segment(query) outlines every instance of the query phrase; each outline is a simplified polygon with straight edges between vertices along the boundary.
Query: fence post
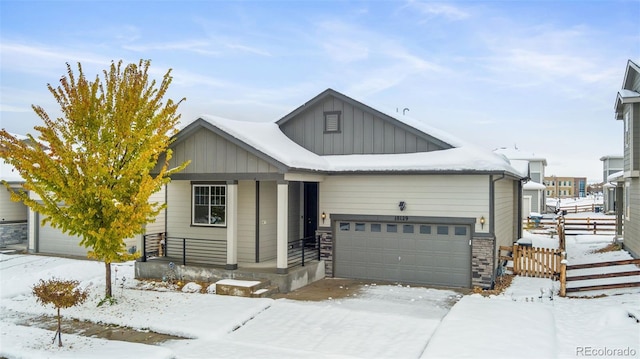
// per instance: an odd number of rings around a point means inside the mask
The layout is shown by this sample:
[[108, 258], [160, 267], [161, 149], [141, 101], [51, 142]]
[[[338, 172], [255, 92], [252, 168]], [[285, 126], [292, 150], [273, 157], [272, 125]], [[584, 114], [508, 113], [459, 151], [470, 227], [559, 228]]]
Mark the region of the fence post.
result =
[[597, 234], [597, 222], [594, 221], [593, 224], [593, 234]]
[[519, 249], [518, 243], [514, 243], [512, 251], [513, 263], [513, 269], [514, 275], [518, 275], [520, 270]]
[[143, 235], [142, 238], [142, 253], [141, 260], [142, 262], [146, 262], [147, 258], [146, 251], [146, 235]]
[[562, 258], [560, 268], [560, 291], [559, 295], [562, 297], [566, 297], [566, 266], [567, 262], [566, 257], [566, 252], [562, 252], [561, 254]]

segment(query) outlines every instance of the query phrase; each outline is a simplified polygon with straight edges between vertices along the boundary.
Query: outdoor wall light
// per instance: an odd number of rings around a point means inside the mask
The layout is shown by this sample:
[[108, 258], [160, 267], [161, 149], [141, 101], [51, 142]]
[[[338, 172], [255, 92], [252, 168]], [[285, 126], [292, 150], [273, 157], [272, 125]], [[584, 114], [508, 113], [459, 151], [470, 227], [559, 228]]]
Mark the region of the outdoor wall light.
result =
[[323, 224], [325, 221], [326, 217], [326, 213], [324, 212], [322, 212], [321, 217]]
[[483, 228], [485, 223], [485, 219], [483, 215], [480, 219], [481, 228]]
[[405, 210], [406, 206], [406, 202], [404, 201], [400, 201], [398, 205], [400, 210], [403, 211]]

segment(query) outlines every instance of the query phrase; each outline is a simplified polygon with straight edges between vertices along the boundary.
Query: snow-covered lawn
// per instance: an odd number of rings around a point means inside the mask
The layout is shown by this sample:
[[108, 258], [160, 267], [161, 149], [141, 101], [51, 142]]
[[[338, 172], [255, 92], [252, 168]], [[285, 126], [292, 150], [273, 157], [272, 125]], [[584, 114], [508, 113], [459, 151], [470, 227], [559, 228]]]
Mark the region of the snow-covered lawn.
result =
[[[368, 285], [360, 294], [344, 299], [329, 299], [318, 302], [295, 301], [286, 299], [254, 299], [205, 294], [135, 289], [141, 284], [133, 278], [133, 263], [119, 264], [114, 291], [118, 305], [95, 307], [103, 293], [104, 264], [95, 262], [30, 255], [0, 255], [0, 358], [106, 358], [121, 357], [144, 358], [323, 358], [529, 358], [640, 357], [640, 324], [628, 314], [640, 312], [640, 289], [634, 288], [606, 292], [618, 294], [595, 298], [557, 298], [559, 284], [548, 279], [516, 277], [503, 294], [487, 297], [476, 294], [462, 297], [454, 291], [419, 287]], [[51, 343], [54, 332], [15, 324], [25, 315], [53, 315], [55, 309], [38, 305], [29, 288], [41, 278], [46, 279], [53, 277], [79, 280], [90, 292], [91, 299], [79, 307], [62, 310], [63, 317], [112, 324], [192, 338], [149, 345], [62, 334], [63, 348]], [[569, 260], [577, 262], [604, 260], [629, 256], [623, 251], [592, 254], [593, 250], [608, 245], [610, 236], [579, 236], [568, 239]], [[541, 236], [534, 240], [552, 247], [552, 242]]]

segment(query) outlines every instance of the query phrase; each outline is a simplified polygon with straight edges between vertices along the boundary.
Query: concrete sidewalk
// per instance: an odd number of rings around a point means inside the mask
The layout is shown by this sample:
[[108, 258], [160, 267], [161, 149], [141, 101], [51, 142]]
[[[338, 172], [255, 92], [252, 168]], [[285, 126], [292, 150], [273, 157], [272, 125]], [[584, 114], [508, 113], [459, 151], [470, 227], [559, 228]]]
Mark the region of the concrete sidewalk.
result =
[[[519, 303], [507, 299], [503, 300], [490, 299], [477, 295], [463, 297], [449, 312], [443, 319], [428, 343], [421, 358], [471, 358], [484, 357], [488, 355], [492, 358], [555, 358], [556, 354], [554, 350], [556, 338], [554, 316], [549, 307], [538, 303], [531, 303], [526, 307]], [[526, 309], [528, 318], [536, 318], [536, 325], [529, 325], [517, 314]], [[531, 340], [531, 345], [522, 346], [527, 339]], [[454, 337], [456, 345], [451, 344]], [[535, 345], [535, 343], [544, 343], [544, 345]], [[501, 356], [505, 353], [510, 353], [506, 356]]]

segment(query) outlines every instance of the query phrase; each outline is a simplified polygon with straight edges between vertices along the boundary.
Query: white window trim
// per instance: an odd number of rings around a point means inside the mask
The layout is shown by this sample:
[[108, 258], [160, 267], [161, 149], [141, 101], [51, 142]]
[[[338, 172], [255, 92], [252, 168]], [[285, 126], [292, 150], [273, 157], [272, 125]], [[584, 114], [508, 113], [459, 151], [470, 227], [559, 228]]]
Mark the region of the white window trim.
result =
[[[227, 207], [227, 186], [222, 184], [206, 183], [192, 183], [191, 200], [191, 226], [214, 227], [226, 227]], [[196, 194], [196, 187], [209, 187], [209, 195], [208, 200], [210, 201], [212, 188], [224, 188], [224, 206], [216, 206], [219, 207], [223, 207], [225, 219], [221, 222], [217, 223], [196, 222], [195, 214], [196, 212], [195, 208], [196, 206], [195, 196]], [[206, 205], [209, 207], [209, 213], [212, 206], [210, 202]], [[211, 220], [209, 217], [209, 221]]]

